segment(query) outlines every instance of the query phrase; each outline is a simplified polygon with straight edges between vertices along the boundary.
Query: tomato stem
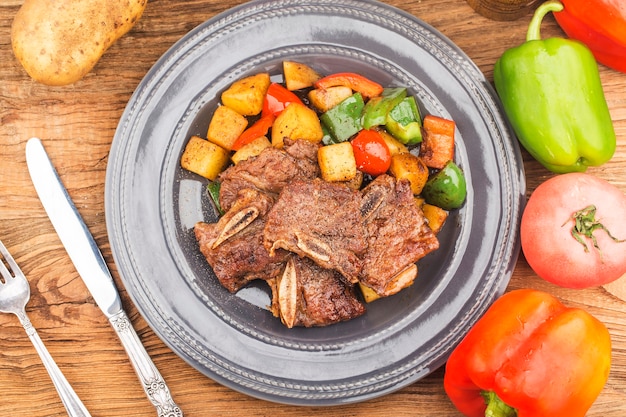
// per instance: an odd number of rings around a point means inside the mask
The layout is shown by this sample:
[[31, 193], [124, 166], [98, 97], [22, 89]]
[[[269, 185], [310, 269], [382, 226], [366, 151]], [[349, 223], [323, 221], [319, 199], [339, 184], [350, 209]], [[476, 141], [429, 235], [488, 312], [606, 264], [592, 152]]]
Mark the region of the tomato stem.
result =
[[576, 212], [562, 225], [565, 226], [570, 220], [574, 220], [574, 225], [572, 228], [571, 233], [576, 241], [583, 245], [585, 252], [589, 252], [588, 247], [583, 238], [584, 237], [592, 240], [594, 248], [598, 251], [602, 258], [602, 252], [593, 233], [595, 231], [599, 229], [605, 231], [612, 240], [618, 243], [625, 242], [626, 239], [619, 239], [613, 236], [607, 228], [601, 223], [595, 219], [596, 209], [595, 205], [590, 205]]
[[481, 394], [483, 397], [487, 406], [485, 413], [485, 417], [517, 417], [517, 411], [513, 408], [508, 405], [500, 399], [496, 393], [492, 391], [482, 391]]

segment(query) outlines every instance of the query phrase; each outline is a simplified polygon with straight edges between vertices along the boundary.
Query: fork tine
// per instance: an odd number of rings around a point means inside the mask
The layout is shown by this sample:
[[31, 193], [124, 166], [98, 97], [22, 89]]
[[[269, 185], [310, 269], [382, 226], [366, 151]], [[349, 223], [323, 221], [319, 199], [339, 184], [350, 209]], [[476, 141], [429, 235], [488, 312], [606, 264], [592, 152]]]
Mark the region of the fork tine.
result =
[[[18, 273], [22, 273], [14, 259], [8, 251], [1, 240], [0, 242], [0, 253], [4, 261], [4, 262], [0, 261], [0, 273], [5, 280], [15, 277]], [[12, 269], [10, 270], [6, 267], [5, 262]]]

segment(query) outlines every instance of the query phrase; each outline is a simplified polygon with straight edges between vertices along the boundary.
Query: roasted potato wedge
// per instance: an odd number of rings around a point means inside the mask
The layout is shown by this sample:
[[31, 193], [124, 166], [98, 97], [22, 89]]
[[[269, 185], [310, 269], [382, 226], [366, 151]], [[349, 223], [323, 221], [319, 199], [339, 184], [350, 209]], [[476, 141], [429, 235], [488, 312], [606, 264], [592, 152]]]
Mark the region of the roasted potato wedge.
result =
[[334, 144], [322, 147], [318, 151], [318, 161], [320, 168], [322, 178], [328, 182], [343, 182], [352, 180], [357, 174], [357, 167], [352, 146], [349, 142], [343, 142], [338, 144]]
[[432, 231], [436, 234], [440, 231], [448, 217], [448, 212], [441, 208], [430, 204], [424, 203], [421, 207], [425, 217], [428, 220], [428, 224]]
[[286, 88], [291, 91], [298, 90], [310, 87], [318, 80], [321, 78], [321, 75], [311, 68], [308, 65], [293, 61], [283, 61], [283, 72]]
[[321, 142], [324, 134], [318, 117], [315, 111], [299, 103], [290, 103], [277, 117], [272, 127], [272, 145], [278, 148], [283, 147], [285, 137], [295, 140], [307, 140], [316, 143]]
[[232, 150], [232, 145], [246, 128], [248, 124], [248, 120], [243, 116], [234, 110], [226, 106], [219, 106], [214, 113], [210, 122], [207, 133], [207, 139], [212, 142], [228, 150]]
[[252, 116], [257, 115], [262, 111], [264, 98], [270, 83], [270, 78], [269, 73], [260, 73], [255, 75], [249, 76], [236, 81], [226, 90], [222, 93], [221, 98], [223, 104], [228, 107], [245, 116]]
[[236, 164], [242, 161], [250, 158], [259, 155], [264, 149], [272, 146], [269, 140], [266, 136], [262, 136], [243, 146], [231, 156], [232, 161]]
[[181, 167], [208, 179], [214, 181], [230, 161], [230, 155], [229, 151], [209, 141], [197, 136], [192, 136], [186, 146], [181, 158]]
[[414, 195], [419, 195], [421, 192], [428, 179], [429, 170], [422, 159], [410, 153], [401, 153], [392, 156], [389, 170], [390, 174], [397, 178], [404, 178], [408, 179], [411, 185], [411, 189]]
[[312, 105], [321, 112], [326, 112], [349, 97], [352, 96], [353, 92], [349, 87], [343, 86], [338, 86], [325, 89], [314, 89], [308, 92], [308, 97]]

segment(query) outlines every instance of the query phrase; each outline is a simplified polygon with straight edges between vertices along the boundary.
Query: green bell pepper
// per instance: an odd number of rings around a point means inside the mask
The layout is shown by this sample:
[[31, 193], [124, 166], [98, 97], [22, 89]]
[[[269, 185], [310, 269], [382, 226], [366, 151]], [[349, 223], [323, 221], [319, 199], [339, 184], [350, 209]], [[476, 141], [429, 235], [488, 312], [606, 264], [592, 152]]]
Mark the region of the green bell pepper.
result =
[[388, 132], [402, 143], [408, 145], [415, 145], [422, 142], [422, 124], [421, 119], [415, 98], [412, 96], [405, 98], [388, 113], [386, 120], [385, 126]]
[[461, 169], [452, 161], [448, 161], [442, 169], [428, 179], [422, 190], [421, 194], [427, 203], [437, 206], [445, 210], [449, 210], [461, 207], [466, 199], [467, 191], [466, 179]]
[[388, 113], [406, 97], [406, 88], [399, 87], [397, 88], [385, 88], [380, 96], [373, 97], [369, 99], [363, 110], [362, 123], [363, 129], [369, 129], [376, 126], [385, 125]]
[[330, 133], [337, 144], [348, 140], [362, 129], [361, 120], [364, 105], [363, 96], [359, 93], [355, 93], [321, 115], [320, 120]]
[[537, 8], [529, 26], [525, 44], [507, 50], [495, 64], [494, 73], [495, 86], [509, 120], [521, 144], [541, 164], [555, 173], [584, 172], [588, 166], [600, 166], [612, 158], [616, 145], [615, 132], [602, 87], [597, 64], [590, 50], [580, 42], [562, 38], [540, 39], [540, 27], [543, 17], [548, 13], [563, 10], [563, 6], [559, 1], [549, 0]]
[[221, 183], [216, 181], [212, 181], [207, 186], [207, 192], [210, 199], [213, 203], [220, 216], [224, 214], [224, 212], [220, 204], [219, 200], [219, 196], [221, 187]]

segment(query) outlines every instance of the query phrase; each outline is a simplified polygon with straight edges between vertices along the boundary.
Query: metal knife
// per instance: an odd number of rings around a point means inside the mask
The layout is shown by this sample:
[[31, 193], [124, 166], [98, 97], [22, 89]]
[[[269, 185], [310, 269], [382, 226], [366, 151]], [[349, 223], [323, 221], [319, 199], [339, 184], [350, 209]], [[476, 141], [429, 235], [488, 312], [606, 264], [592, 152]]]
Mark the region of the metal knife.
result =
[[183, 412], [173, 400], [168, 387], [141, 342], [122, 306], [118, 291], [104, 259], [96, 243], [81, 217], [60, 179], [39, 138], [30, 138], [26, 145], [26, 159], [30, 175], [38, 195], [54, 227], [79, 274], [82, 278], [97, 304], [103, 312], [116, 332], [124, 347], [151, 403], [156, 407], [159, 417], [183, 417]]

